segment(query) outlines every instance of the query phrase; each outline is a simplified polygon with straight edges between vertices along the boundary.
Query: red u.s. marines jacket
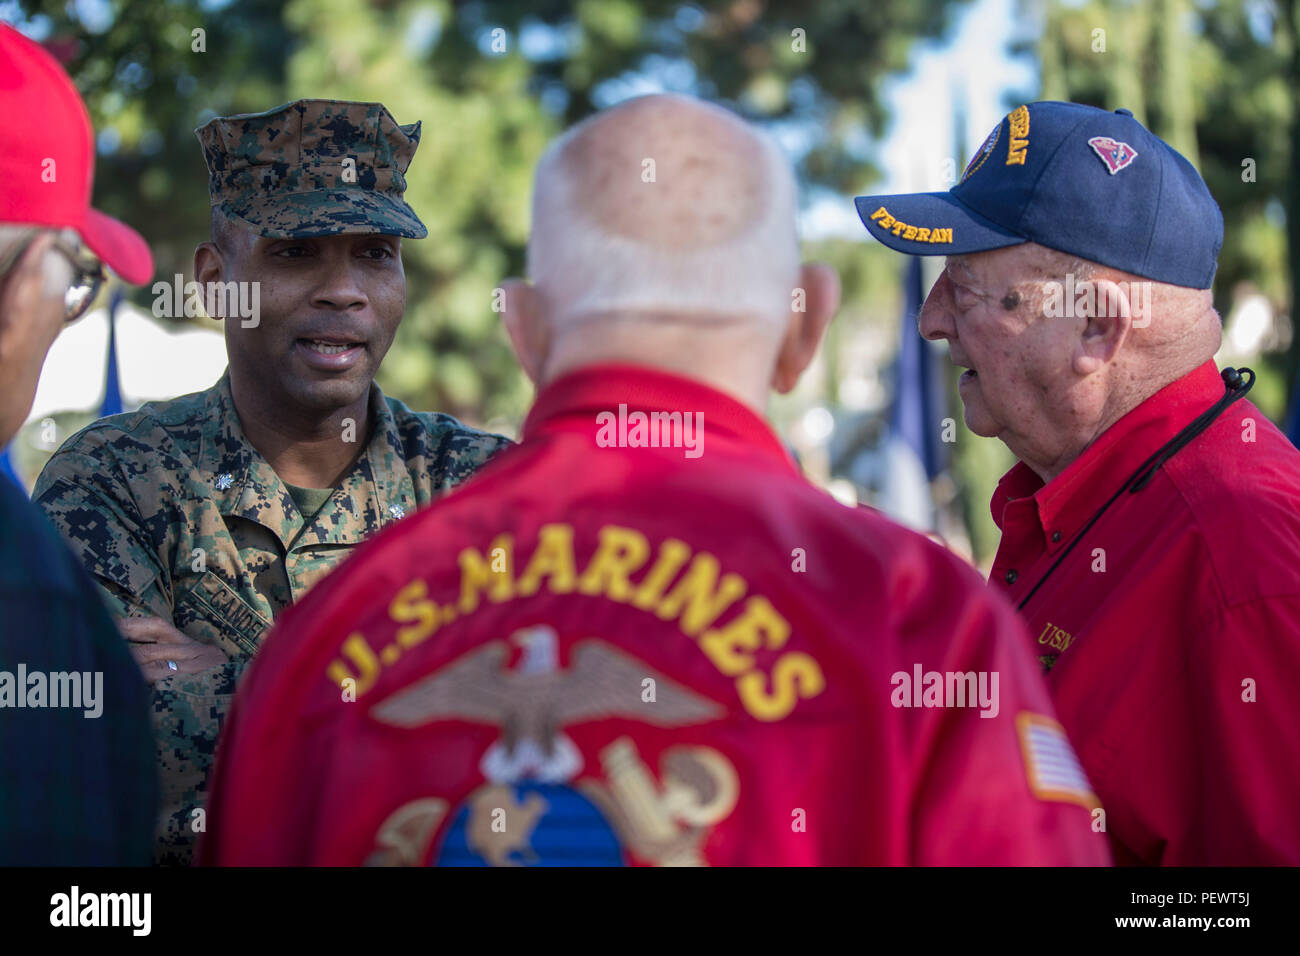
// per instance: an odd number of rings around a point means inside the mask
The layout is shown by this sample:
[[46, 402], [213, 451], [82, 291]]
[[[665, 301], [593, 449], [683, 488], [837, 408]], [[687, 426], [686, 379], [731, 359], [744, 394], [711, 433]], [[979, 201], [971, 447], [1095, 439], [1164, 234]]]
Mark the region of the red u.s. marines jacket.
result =
[[957, 558], [865, 509], [847, 509], [803, 480], [771, 429], [745, 405], [698, 382], [643, 368], [606, 365], [578, 370], [543, 390], [525, 425], [524, 441], [455, 493], [379, 535], [289, 611], [254, 661], [225, 728], [199, 860], [211, 864], [1105, 864], [1109, 853], [1094, 825], [1097, 803], [1053, 714], [1024, 633], [1010, 607]]

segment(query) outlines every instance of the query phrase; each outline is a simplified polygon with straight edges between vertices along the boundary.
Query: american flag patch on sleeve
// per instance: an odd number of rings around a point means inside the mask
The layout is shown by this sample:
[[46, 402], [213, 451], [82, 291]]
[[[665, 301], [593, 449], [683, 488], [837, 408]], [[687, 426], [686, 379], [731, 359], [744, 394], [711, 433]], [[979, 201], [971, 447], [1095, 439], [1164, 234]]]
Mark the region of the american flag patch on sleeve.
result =
[[1017, 717], [1017, 726], [1030, 789], [1041, 800], [1077, 803], [1089, 809], [1098, 807], [1100, 802], [1093, 791], [1061, 725], [1055, 721], [1037, 713], [1021, 712]]

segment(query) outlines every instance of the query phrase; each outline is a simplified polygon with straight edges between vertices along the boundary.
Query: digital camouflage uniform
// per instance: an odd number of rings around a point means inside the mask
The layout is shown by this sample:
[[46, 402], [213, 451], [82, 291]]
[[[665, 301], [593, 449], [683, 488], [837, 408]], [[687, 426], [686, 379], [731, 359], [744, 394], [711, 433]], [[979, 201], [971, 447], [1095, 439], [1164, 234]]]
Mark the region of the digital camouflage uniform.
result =
[[[228, 374], [204, 391], [99, 420], [70, 438], [51, 458], [36, 483], [32, 498], [52, 520], [104, 592], [115, 617], [157, 615], [193, 639], [221, 647], [230, 662], [199, 674], [176, 674], [153, 684], [153, 708], [163, 795], [156, 863], [189, 863], [222, 721], [240, 675], [277, 615], [345, 558], [360, 541], [462, 481], [509, 441], [465, 426], [446, 414], [414, 412], [371, 385], [370, 436], [363, 454], [317, 514], [305, 521], [283, 481], [245, 437], [233, 404]], [[418, 140], [418, 127], [398, 127], [381, 105], [301, 101], [265, 114], [214, 120], [198, 132], [209, 164], [214, 205], [256, 227], [304, 235], [379, 232], [390, 235], [424, 235], [423, 226], [401, 199], [402, 175]], [[324, 167], [346, 155], [358, 157], [356, 183], [320, 192]], [[288, 189], [288, 206], [277, 203], [275, 191]]]

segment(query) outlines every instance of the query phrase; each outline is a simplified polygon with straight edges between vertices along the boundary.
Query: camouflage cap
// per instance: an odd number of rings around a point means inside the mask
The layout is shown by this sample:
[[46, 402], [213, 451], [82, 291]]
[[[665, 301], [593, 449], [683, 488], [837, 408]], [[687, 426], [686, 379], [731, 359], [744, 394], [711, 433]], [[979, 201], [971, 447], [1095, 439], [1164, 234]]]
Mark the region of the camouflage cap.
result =
[[418, 146], [421, 123], [401, 127], [381, 103], [303, 99], [260, 113], [215, 118], [196, 130], [208, 167], [211, 204], [227, 215], [251, 225], [261, 236], [279, 238], [374, 233], [419, 239], [427, 236], [427, 229], [404, 199], [405, 173]]

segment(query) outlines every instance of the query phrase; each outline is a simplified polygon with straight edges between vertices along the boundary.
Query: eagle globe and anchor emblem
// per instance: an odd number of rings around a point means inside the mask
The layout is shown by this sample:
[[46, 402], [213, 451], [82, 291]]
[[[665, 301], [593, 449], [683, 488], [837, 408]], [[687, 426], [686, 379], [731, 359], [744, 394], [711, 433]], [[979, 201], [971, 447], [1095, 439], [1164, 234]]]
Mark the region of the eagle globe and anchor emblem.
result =
[[[596, 638], [578, 641], [571, 650], [568, 669], [560, 669], [557, 633], [547, 625], [518, 630], [510, 640], [524, 650], [515, 669], [504, 668], [509, 643], [500, 639], [474, 649], [441, 670], [384, 699], [370, 711], [375, 720], [397, 727], [414, 728], [440, 720], [465, 720], [499, 727], [502, 735], [483, 754], [478, 766], [487, 781], [456, 808], [437, 796], [416, 800], [399, 807], [382, 823], [367, 865], [514, 866], [576, 866], [623, 865], [628, 850], [641, 860], [658, 865], [705, 865], [700, 849], [711, 828], [732, 813], [740, 791], [734, 766], [718, 751], [703, 746], [675, 746], [662, 753], [657, 781], [630, 737], [619, 737], [599, 752], [604, 781], [579, 776], [585, 769], [582, 753], [563, 731], [564, 726], [610, 718], [632, 719], [663, 728], [693, 725], [725, 717], [725, 708]], [[643, 679], [654, 679], [655, 701], [647, 704], [640, 696]], [[433, 836], [451, 818], [436, 852], [430, 853]]]

